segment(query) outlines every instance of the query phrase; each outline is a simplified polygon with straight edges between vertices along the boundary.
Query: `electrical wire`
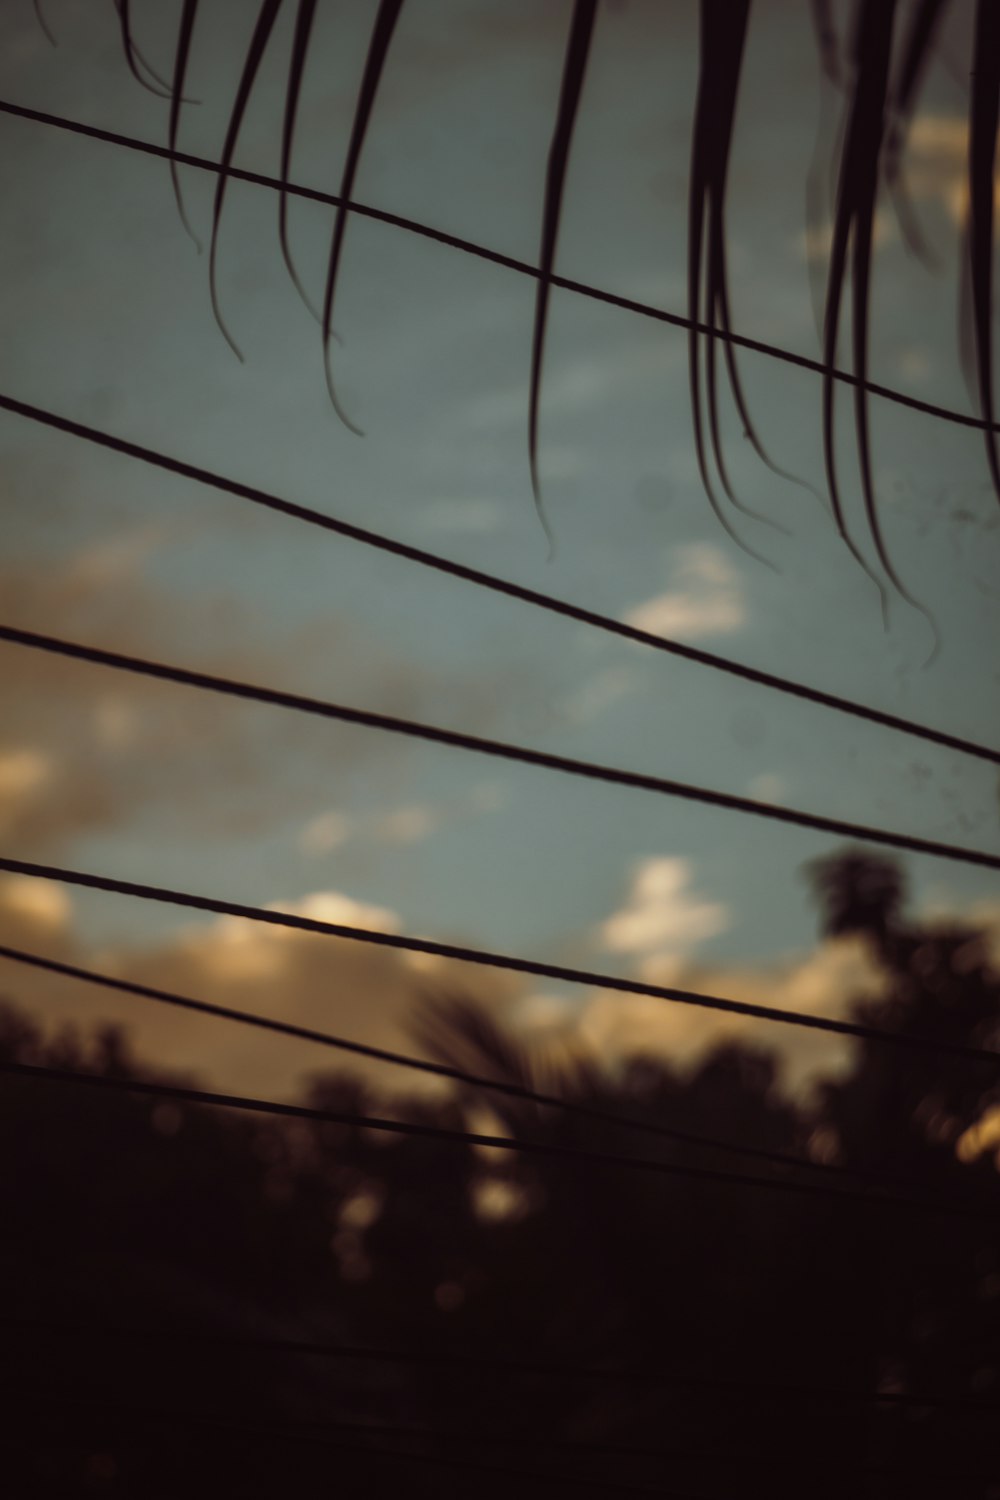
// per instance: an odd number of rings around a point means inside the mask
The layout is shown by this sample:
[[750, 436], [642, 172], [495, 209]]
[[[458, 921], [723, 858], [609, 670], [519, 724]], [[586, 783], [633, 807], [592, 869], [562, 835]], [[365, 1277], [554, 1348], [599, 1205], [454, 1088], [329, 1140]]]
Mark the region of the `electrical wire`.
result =
[[7, 625], [0, 625], [0, 639], [17, 645], [218, 694], [230, 696], [529, 765], [569, 775], [655, 793], [884, 846], [1000, 871], [1000, 855], [752, 799], [671, 779], [546, 752], [508, 742], [306, 696], [79, 643]]
[[[733, 332], [553, 273], [549, 284], [563, 290], [747, 350], [863, 390], [882, 399], [954, 424], [980, 430], [1000, 430], [1000, 424], [922, 399], [840, 369], [830, 370], [823, 362], [770, 343]], [[352, 214], [398, 228], [537, 280], [541, 276], [538, 266], [404, 216], [321, 191], [229, 165], [226, 177], [336, 208], [344, 207]], [[0, 112], [13, 116], [217, 175], [224, 170], [219, 162], [4, 100], [0, 100]]]
[[918, 1184], [902, 1182], [852, 1166], [837, 1164], [693, 1132], [529, 1088], [525, 1085], [476, 1074], [452, 1065], [434, 1062], [294, 1023], [131, 981], [0, 943], [0, 958], [122, 993], [320, 1045], [446, 1079], [624, 1129], [634, 1130], [674, 1142], [769, 1162], [780, 1167], [813, 1171], [820, 1175], [859, 1178], [884, 1189], [920, 1189]]
[[739, 1142], [727, 1141], [647, 1120], [632, 1117], [597, 1106], [535, 1090], [524, 1085], [477, 1074], [451, 1065], [435, 1062], [293, 1023], [161, 989], [0, 944], [0, 957], [41, 970], [174, 1007], [260, 1029], [435, 1076], [621, 1128], [633, 1130], [681, 1143], [770, 1162], [779, 1166], [811, 1170], [821, 1174], [863, 1177], [882, 1187], [901, 1186], [864, 1171]]
[[148, 464], [372, 548], [393, 555], [601, 631], [806, 701], [1000, 766], [1000, 751], [960, 736], [843, 697], [657, 634], [573, 603], [411, 545], [164, 454], [150, 448], [0, 393], [0, 409]]
[[240, 917], [255, 922], [344, 939], [617, 992], [645, 995], [671, 1002], [885, 1044], [924, 1055], [944, 1056], [1000, 1068], [1000, 1052], [970, 1044], [888, 1031], [870, 1025], [667, 986], [429, 939], [329, 922], [295, 913], [247, 905], [217, 898], [55, 866], [0, 856], [0, 870], [207, 912]]
[[1000, 1218], [1000, 1208], [970, 1201], [871, 1193], [852, 1188], [835, 1188], [819, 1183], [756, 1175], [602, 1151], [570, 1145], [475, 1132], [411, 1121], [394, 1120], [366, 1114], [288, 1103], [185, 1086], [83, 1072], [37, 1064], [0, 1060], [0, 1074], [24, 1079], [226, 1108], [251, 1113], [386, 1133], [448, 1145], [485, 1147], [528, 1156], [544, 1157], [571, 1167], [602, 1166], [725, 1186], [831, 1199], [883, 1209], [899, 1209], [909, 1212], [949, 1215], [996, 1224]]

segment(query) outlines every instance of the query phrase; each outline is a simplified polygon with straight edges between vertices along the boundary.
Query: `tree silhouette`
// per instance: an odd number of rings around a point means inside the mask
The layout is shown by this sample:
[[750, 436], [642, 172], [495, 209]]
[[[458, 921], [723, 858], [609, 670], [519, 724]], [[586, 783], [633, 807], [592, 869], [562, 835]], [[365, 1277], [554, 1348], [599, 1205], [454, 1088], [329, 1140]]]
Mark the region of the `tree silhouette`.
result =
[[[992, 1159], [961, 1160], [955, 1142], [998, 1097], [994, 1064], [862, 1041], [850, 1072], [799, 1102], [783, 1093], [777, 1056], [762, 1046], [720, 1045], [687, 1077], [654, 1057], [633, 1058], [617, 1082], [592, 1060], [554, 1072], [469, 1002], [445, 995], [428, 1002], [417, 1030], [437, 1056], [508, 1082], [548, 1086], [572, 1102], [809, 1159], [812, 1142], [836, 1168], [817, 1195], [741, 1184], [760, 1164], [470, 1087], [445, 1100], [376, 1098], [347, 1074], [317, 1076], [308, 1099], [315, 1106], [477, 1129], [485, 1110], [515, 1138], [722, 1168], [740, 1175], [728, 1184], [411, 1139], [383, 1141], [359, 1126], [240, 1119], [224, 1111], [5, 1077], [1, 1094], [3, 1179], [23, 1206], [0, 1243], [6, 1287], [4, 1351], [10, 1492], [75, 1494], [276, 1493], [289, 1483], [339, 1483], [344, 1494], [509, 1492], [512, 1469], [531, 1488], [650, 1485], [674, 1494], [935, 1496], [995, 1494], [1000, 1336], [999, 1191]], [[864, 930], [885, 976], [880, 998], [858, 996], [853, 1014], [900, 1036], [987, 1046], [1000, 1020], [1000, 990], [980, 928], [909, 920], [899, 874], [884, 862], [848, 853], [813, 871], [827, 931]], [[0, 1025], [0, 1057], [125, 1078], [162, 1076], [139, 1064], [118, 1032], [47, 1039], [13, 1007]], [[259, 1344], [277, 1338], [396, 1352], [397, 1360], [294, 1356]], [[774, 1168], [778, 1181], [815, 1183], [814, 1168]], [[956, 1212], [921, 1208], [928, 1198], [955, 1204]]]

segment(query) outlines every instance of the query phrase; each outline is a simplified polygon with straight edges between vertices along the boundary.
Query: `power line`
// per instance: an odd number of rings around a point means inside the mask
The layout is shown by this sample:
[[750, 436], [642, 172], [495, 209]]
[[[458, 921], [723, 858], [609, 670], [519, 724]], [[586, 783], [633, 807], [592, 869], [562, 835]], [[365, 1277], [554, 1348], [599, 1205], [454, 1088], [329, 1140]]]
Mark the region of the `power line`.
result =
[[178, 1085], [163, 1084], [12, 1061], [0, 1061], [0, 1075], [121, 1092], [267, 1115], [383, 1132], [455, 1146], [481, 1146], [514, 1153], [548, 1158], [570, 1166], [599, 1166], [750, 1189], [764, 1189], [788, 1194], [827, 1198], [922, 1213], [940, 1213], [996, 1223], [998, 1213], [977, 1202], [869, 1193], [853, 1188], [834, 1189], [824, 1184], [773, 1177], [762, 1177], [723, 1169], [695, 1166], [557, 1143], [502, 1136], [298, 1104], [293, 1104]]
[[886, 1044], [925, 1055], [945, 1056], [999, 1068], [1000, 1052], [954, 1041], [891, 1032], [859, 1022], [843, 1020], [640, 981], [612, 974], [586, 970], [433, 940], [324, 921], [320, 919], [87, 872], [0, 856], [0, 870], [207, 912], [240, 917], [252, 921], [493, 968], [624, 993], [645, 995], [671, 1002]]
[[1000, 1411], [1000, 1401], [958, 1393], [881, 1391], [839, 1386], [812, 1385], [794, 1381], [756, 1381], [734, 1376], [704, 1375], [643, 1365], [595, 1366], [577, 1361], [570, 1363], [427, 1349], [363, 1346], [235, 1333], [170, 1325], [140, 1327], [101, 1323], [68, 1322], [47, 1317], [0, 1314], [0, 1327], [84, 1340], [91, 1349], [104, 1342], [176, 1344], [238, 1352], [361, 1363], [383, 1363], [510, 1376], [523, 1376], [585, 1382], [663, 1387], [804, 1403], [867, 1404], [992, 1414]]
[[[885, 400], [951, 423], [979, 430], [1000, 430], [1000, 424], [922, 399], [840, 369], [830, 369], [823, 362], [776, 345], [706, 323], [554, 273], [549, 279], [552, 286], [668, 325], [688, 330], [829, 378]], [[226, 177], [335, 208], [344, 207], [351, 213], [419, 236], [537, 280], [541, 277], [538, 266], [412, 219], [316, 189], [283, 181], [272, 176], [229, 165], [225, 169]], [[222, 164], [209, 158], [175, 150], [151, 142], [0, 99], [0, 112], [151, 156], [218, 175], [223, 172]]]
[[818, 1161], [803, 1156], [709, 1136], [539, 1091], [523, 1085], [476, 1074], [449, 1064], [438, 1063], [297, 1024], [116, 977], [0, 943], [0, 957], [41, 970], [212, 1017], [242, 1024], [443, 1078], [621, 1128], [633, 1130], [681, 1143], [825, 1175], [860, 1178], [884, 1189], [905, 1190], [918, 1185], [893, 1179], [856, 1167]]
[[0, 639], [25, 647], [207, 691], [499, 758], [579, 777], [678, 798], [796, 826], [953, 861], [1000, 871], [1000, 855], [795, 809], [670, 779], [547, 752], [511, 743], [246, 682], [82, 644], [12, 626], [0, 625]]
[[1000, 751], [959, 736], [872, 707], [663, 636], [400, 541], [253, 487], [6, 395], [0, 393], [0, 408], [70, 435], [349, 539], [599, 630], [785, 694], [1000, 766]]
[[622, 1115], [615, 1111], [539, 1091], [520, 1084], [482, 1076], [448, 1064], [439, 1063], [288, 1022], [131, 981], [1, 944], [0, 957], [42, 970], [175, 1007], [280, 1034], [472, 1086], [608, 1124], [679, 1142], [771, 1162], [780, 1166], [813, 1170], [822, 1174], [861, 1176], [883, 1187], [900, 1186], [863, 1171], [737, 1142], [730, 1142], [650, 1121]]

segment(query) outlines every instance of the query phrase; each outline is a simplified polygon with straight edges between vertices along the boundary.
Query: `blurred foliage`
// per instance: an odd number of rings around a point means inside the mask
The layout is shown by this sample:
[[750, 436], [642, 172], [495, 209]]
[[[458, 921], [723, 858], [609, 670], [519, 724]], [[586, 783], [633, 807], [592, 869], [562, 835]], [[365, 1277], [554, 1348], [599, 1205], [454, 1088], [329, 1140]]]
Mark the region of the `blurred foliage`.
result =
[[[956, 1143], [998, 1097], [992, 1065], [859, 1042], [853, 1069], [802, 1104], [786, 1098], [766, 1032], [759, 1046], [721, 1045], [689, 1076], [652, 1057], [634, 1058], [614, 1080], [595, 1063], [567, 1070], [557, 1089], [565, 1097], [679, 1128], [823, 1160], [933, 1196], [960, 1195], [983, 1213], [959, 1216], [512, 1155], [350, 1127], [241, 1117], [224, 1110], [8, 1077], [0, 1090], [0, 1160], [8, 1210], [0, 1249], [6, 1293], [0, 1312], [7, 1411], [6, 1494], [126, 1496], [262, 1495], [330, 1484], [341, 1494], [508, 1494], [512, 1480], [536, 1490], [657, 1486], [656, 1493], [905, 1496], [999, 1495], [995, 1435], [1000, 1405], [1000, 1194], [992, 1156], [956, 1152]], [[857, 997], [854, 1015], [888, 1030], [985, 1045], [996, 1039], [1000, 990], [982, 932], [970, 923], [922, 924], [906, 919], [901, 877], [886, 862], [848, 853], [812, 871], [828, 932], [862, 931], [887, 975], [881, 999]], [[484, 1121], [525, 1138], [744, 1171], [741, 1159], [466, 1088], [445, 1100], [375, 1097], [348, 1074], [317, 1077], [309, 1103], [480, 1130]], [[450, 997], [429, 1005], [418, 1026], [425, 1047], [515, 1083], [538, 1083], [533, 1054], [470, 1003]], [[48, 1038], [13, 1005], [0, 1016], [0, 1057], [122, 1077], [164, 1078], [134, 1057], [119, 1032]], [[425, 1363], [293, 1355], [255, 1343], [278, 1338], [417, 1353]], [[813, 1387], [927, 1394], [928, 1407], [809, 1395]], [[502, 1361], [566, 1367], [557, 1375], [503, 1368]], [[624, 1372], [616, 1381], [585, 1376], [594, 1365]], [[484, 1364], [433, 1363], [433, 1356], [468, 1355]]]

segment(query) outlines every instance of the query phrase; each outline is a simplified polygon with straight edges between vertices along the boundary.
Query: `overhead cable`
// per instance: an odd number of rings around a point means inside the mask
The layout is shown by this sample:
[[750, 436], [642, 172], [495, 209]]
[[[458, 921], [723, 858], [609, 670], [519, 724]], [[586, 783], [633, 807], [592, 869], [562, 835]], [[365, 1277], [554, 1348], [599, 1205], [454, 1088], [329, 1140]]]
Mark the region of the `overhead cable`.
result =
[[860, 1022], [813, 1014], [689, 990], [435, 940], [328, 921], [271, 907], [258, 907], [174, 889], [0, 855], [0, 870], [207, 912], [244, 918], [250, 921], [508, 971], [622, 993], [646, 995], [669, 1002], [871, 1041], [927, 1056], [949, 1057], [995, 1069], [1000, 1068], [1000, 1052], [952, 1040], [893, 1032]]
[[1000, 855], [771, 803], [667, 778], [552, 753], [512, 743], [234, 679], [79, 643], [9, 625], [0, 625], [0, 639], [20, 646], [205, 691], [259, 703], [550, 770], [567, 775], [632, 788], [897, 849], [1000, 871]]

